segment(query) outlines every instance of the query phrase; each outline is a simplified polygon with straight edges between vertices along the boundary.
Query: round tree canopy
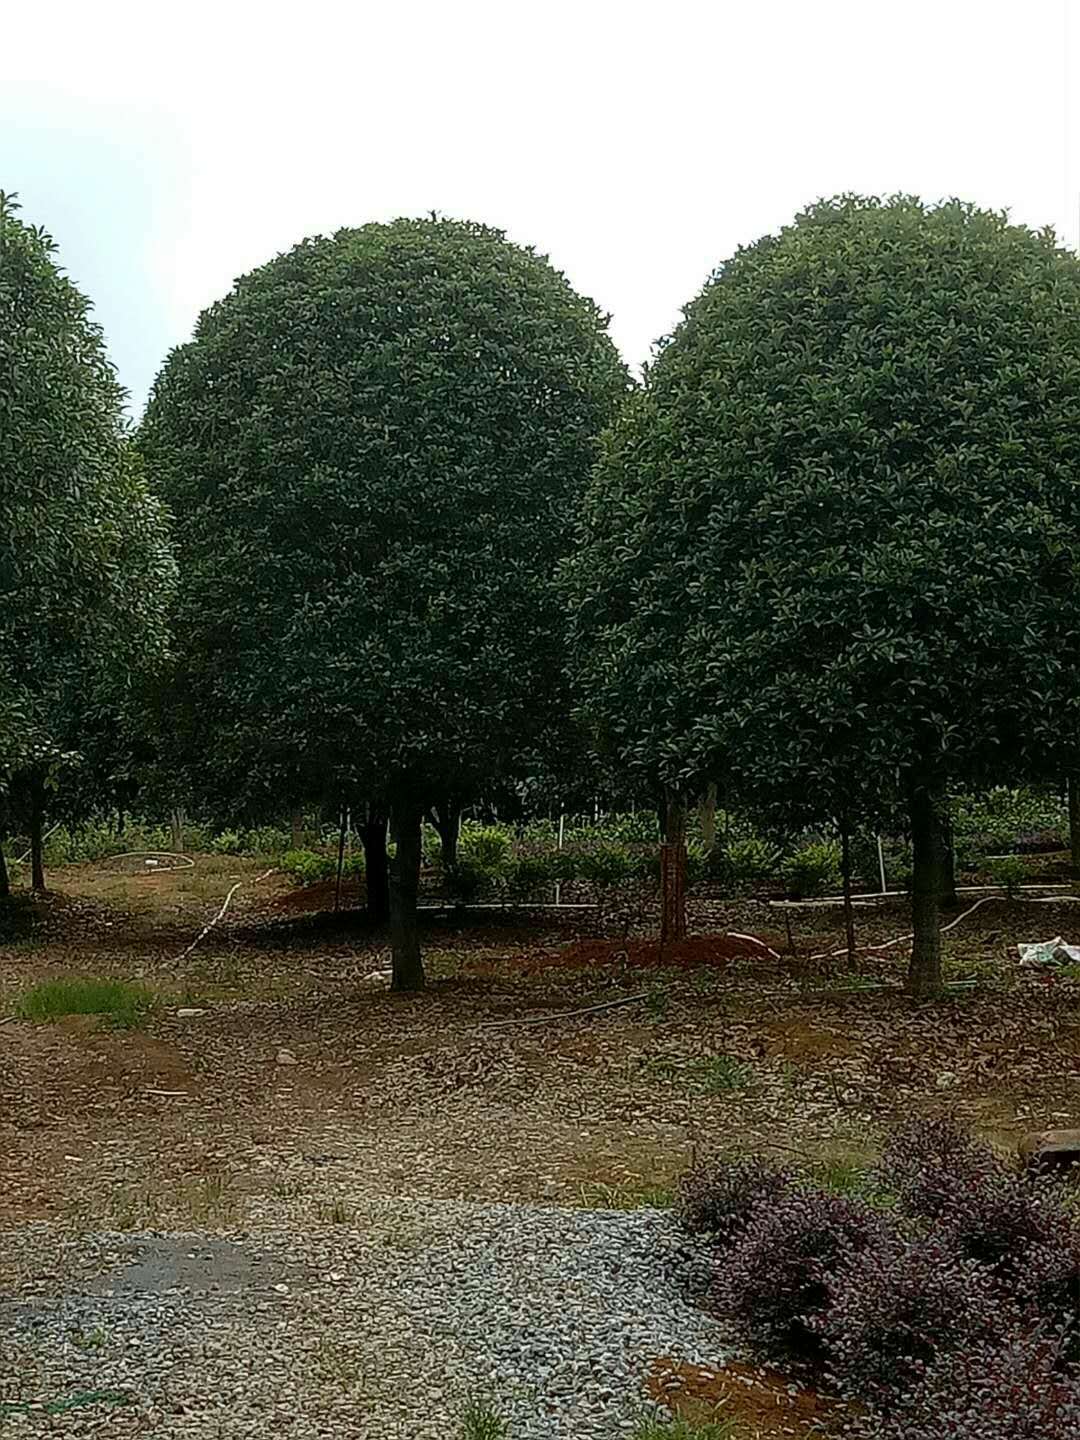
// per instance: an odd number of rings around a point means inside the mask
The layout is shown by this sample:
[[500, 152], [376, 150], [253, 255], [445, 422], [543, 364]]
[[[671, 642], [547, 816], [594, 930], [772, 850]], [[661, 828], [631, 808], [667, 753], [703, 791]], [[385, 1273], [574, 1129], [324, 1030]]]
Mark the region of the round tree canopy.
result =
[[726, 775], [762, 796], [787, 795], [794, 811], [866, 808], [913, 774], [977, 781], [1073, 763], [1080, 723], [1080, 263], [1052, 239], [966, 205], [845, 197], [813, 207], [780, 233], [739, 252], [714, 275], [660, 351], [641, 394], [609, 438], [589, 498], [583, 550], [574, 568], [579, 651], [595, 720], [627, 760], [679, 782]]
[[569, 545], [571, 517], [595, 454], [595, 441], [629, 385], [601, 314], [540, 256], [479, 225], [432, 219], [369, 225], [306, 241], [238, 282], [230, 295], [202, 315], [193, 340], [171, 354], [156, 384], [140, 435], [145, 454], [177, 515], [183, 579], [179, 632], [186, 681], [201, 719], [213, 718], [214, 738], [204, 777], [254, 790], [270, 776], [293, 775], [300, 790], [346, 782], [366, 792], [463, 788], [505, 769], [563, 702], [564, 622], [552, 572]]

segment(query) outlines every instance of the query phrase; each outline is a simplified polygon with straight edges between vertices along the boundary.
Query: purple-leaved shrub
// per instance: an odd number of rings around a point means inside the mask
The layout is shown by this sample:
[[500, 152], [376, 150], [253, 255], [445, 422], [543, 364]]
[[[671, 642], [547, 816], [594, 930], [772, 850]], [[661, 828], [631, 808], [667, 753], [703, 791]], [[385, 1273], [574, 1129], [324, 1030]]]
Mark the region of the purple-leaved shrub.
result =
[[676, 1203], [677, 1215], [683, 1227], [693, 1234], [706, 1234], [718, 1246], [729, 1246], [743, 1233], [757, 1206], [770, 1204], [793, 1190], [796, 1182], [792, 1172], [757, 1158], [727, 1159], [716, 1155], [701, 1159], [682, 1179]]
[[957, 1194], [992, 1177], [1004, 1178], [1008, 1173], [992, 1151], [976, 1142], [951, 1115], [912, 1121], [896, 1130], [890, 1138], [877, 1168], [879, 1181], [884, 1188], [896, 1193], [900, 1212], [915, 1219], [934, 1221], [943, 1217]]
[[765, 1352], [782, 1351], [819, 1364], [824, 1353], [819, 1335], [820, 1319], [835, 1274], [869, 1248], [889, 1245], [892, 1234], [882, 1217], [865, 1206], [825, 1192], [792, 1190], [753, 1210], [741, 1235], [722, 1258], [713, 1295], [719, 1309], [738, 1323], [749, 1340]]
[[870, 1414], [862, 1427], [863, 1440], [1075, 1440], [1080, 1433], [1080, 1383], [1066, 1364], [1059, 1338], [1036, 1333], [1016, 1335], [1000, 1343], [975, 1343], [957, 1350], [932, 1367], [886, 1419]]
[[885, 1409], [891, 1408], [896, 1396], [910, 1389], [936, 1359], [972, 1342], [1003, 1338], [1013, 1318], [999, 1306], [987, 1272], [939, 1236], [908, 1243], [897, 1237], [891, 1243], [872, 1244], [826, 1280], [827, 1300], [814, 1325], [825, 1350], [825, 1371], [830, 1382], [842, 1395], [869, 1400]]

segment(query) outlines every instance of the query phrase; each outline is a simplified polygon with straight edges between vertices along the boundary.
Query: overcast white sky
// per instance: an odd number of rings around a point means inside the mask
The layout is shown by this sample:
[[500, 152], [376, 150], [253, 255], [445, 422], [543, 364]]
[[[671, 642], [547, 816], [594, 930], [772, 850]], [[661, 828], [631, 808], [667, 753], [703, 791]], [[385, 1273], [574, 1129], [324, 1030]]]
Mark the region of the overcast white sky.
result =
[[16, 7], [10, 0], [0, 21], [0, 188], [19, 191], [26, 218], [52, 229], [69, 272], [91, 296], [137, 413], [166, 349], [188, 337], [198, 311], [228, 290], [233, 278], [309, 234], [433, 209], [494, 224], [541, 250], [613, 315], [612, 333], [629, 361], [638, 366], [715, 264], [819, 196], [846, 190], [962, 196], [1036, 225], [1051, 223], [1075, 247], [1080, 223], [1080, 145], [1069, 139], [1080, 122], [1080, 0], [649, 0], [443, 0], [163, 3], [159, 0], [59, 0]]

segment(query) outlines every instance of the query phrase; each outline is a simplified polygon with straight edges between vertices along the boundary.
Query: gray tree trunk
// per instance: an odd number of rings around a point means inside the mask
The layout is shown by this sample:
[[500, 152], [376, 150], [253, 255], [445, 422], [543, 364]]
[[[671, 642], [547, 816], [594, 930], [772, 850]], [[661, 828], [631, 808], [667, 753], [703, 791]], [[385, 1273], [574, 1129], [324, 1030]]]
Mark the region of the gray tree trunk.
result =
[[43, 857], [44, 803], [44, 785], [39, 776], [32, 776], [30, 783], [30, 822], [32, 890], [39, 893], [44, 892], [46, 887]]
[[4, 900], [10, 898], [10, 883], [9, 874], [3, 849], [2, 842], [0, 842], [0, 900]]
[[304, 848], [304, 817], [302, 809], [294, 808], [290, 814], [290, 840], [292, 850], [298, 850]]
[[843, 889], [843, 903], [847, 957], [849, 965], [854, 967], [856, 956], [854, 917], [852, 898], [852, 865], [850, 831], [846, 822], [841, 828], [841, 862]]
[[185, 815], [182, 807], [173, 810], [170, 818], [171, 830], [171, 845], [173, 853], [184, 853], [184, 831]]
[[942, 989], [942, 960], [940, 926], [940, 898], [942, 893], [943, 855], [940, 796], [933, 785], [922, 776], [913, 780], [910, 798], [910, 818], [913, 860], [912, 901], [913, 940], [908, 982], [910, 992], [921, 999], [935, 995]]
[[391, 808], [391, 833], [396, 849], [390, 875], [390, 907], [392, 962], [391, 989], [395, 991], [417, 991], [424, 988], [425, 977], [420, 948], [418, 914], [417, 910], [421, 856], [421, 809], [418, 805], [398, 803]]
[[1068, 796], [1071, 868], [1074, 876], [1080, 876], [1080, 776], [1071, 775], [1068, 784]]

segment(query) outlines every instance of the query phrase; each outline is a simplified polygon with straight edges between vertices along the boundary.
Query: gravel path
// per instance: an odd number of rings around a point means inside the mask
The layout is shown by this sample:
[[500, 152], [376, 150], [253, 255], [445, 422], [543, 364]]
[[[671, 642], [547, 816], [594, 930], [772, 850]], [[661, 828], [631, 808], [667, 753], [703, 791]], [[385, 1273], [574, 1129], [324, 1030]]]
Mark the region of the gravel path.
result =
[[686, 1255], [669, 1215], [651, 1209], [625, 1212], [390, 1200], [365, 1203], [342, 1224], [302, 1232], [269, 1229], [248, 1235], [132, 1235], [60, 1236], [44, 1227], [0, 1234], [0, 1266], [17, 1281], [0, 1299], [0, 1428], [15, 1436], [53, 1433], [193, 1437], [371, 1437], [378, 1440], [457, 1440], [459, 1406], [470, 1391], [490, 1396], [510, 1421], [513, 1440], [606, 1440], [631, 1433], [642, 1406], [642, 1380], [652, 1361], [663, 1354], [698, 1363], [718, 1363], [726, 1342], [720, 1327], [687, 1298]]

